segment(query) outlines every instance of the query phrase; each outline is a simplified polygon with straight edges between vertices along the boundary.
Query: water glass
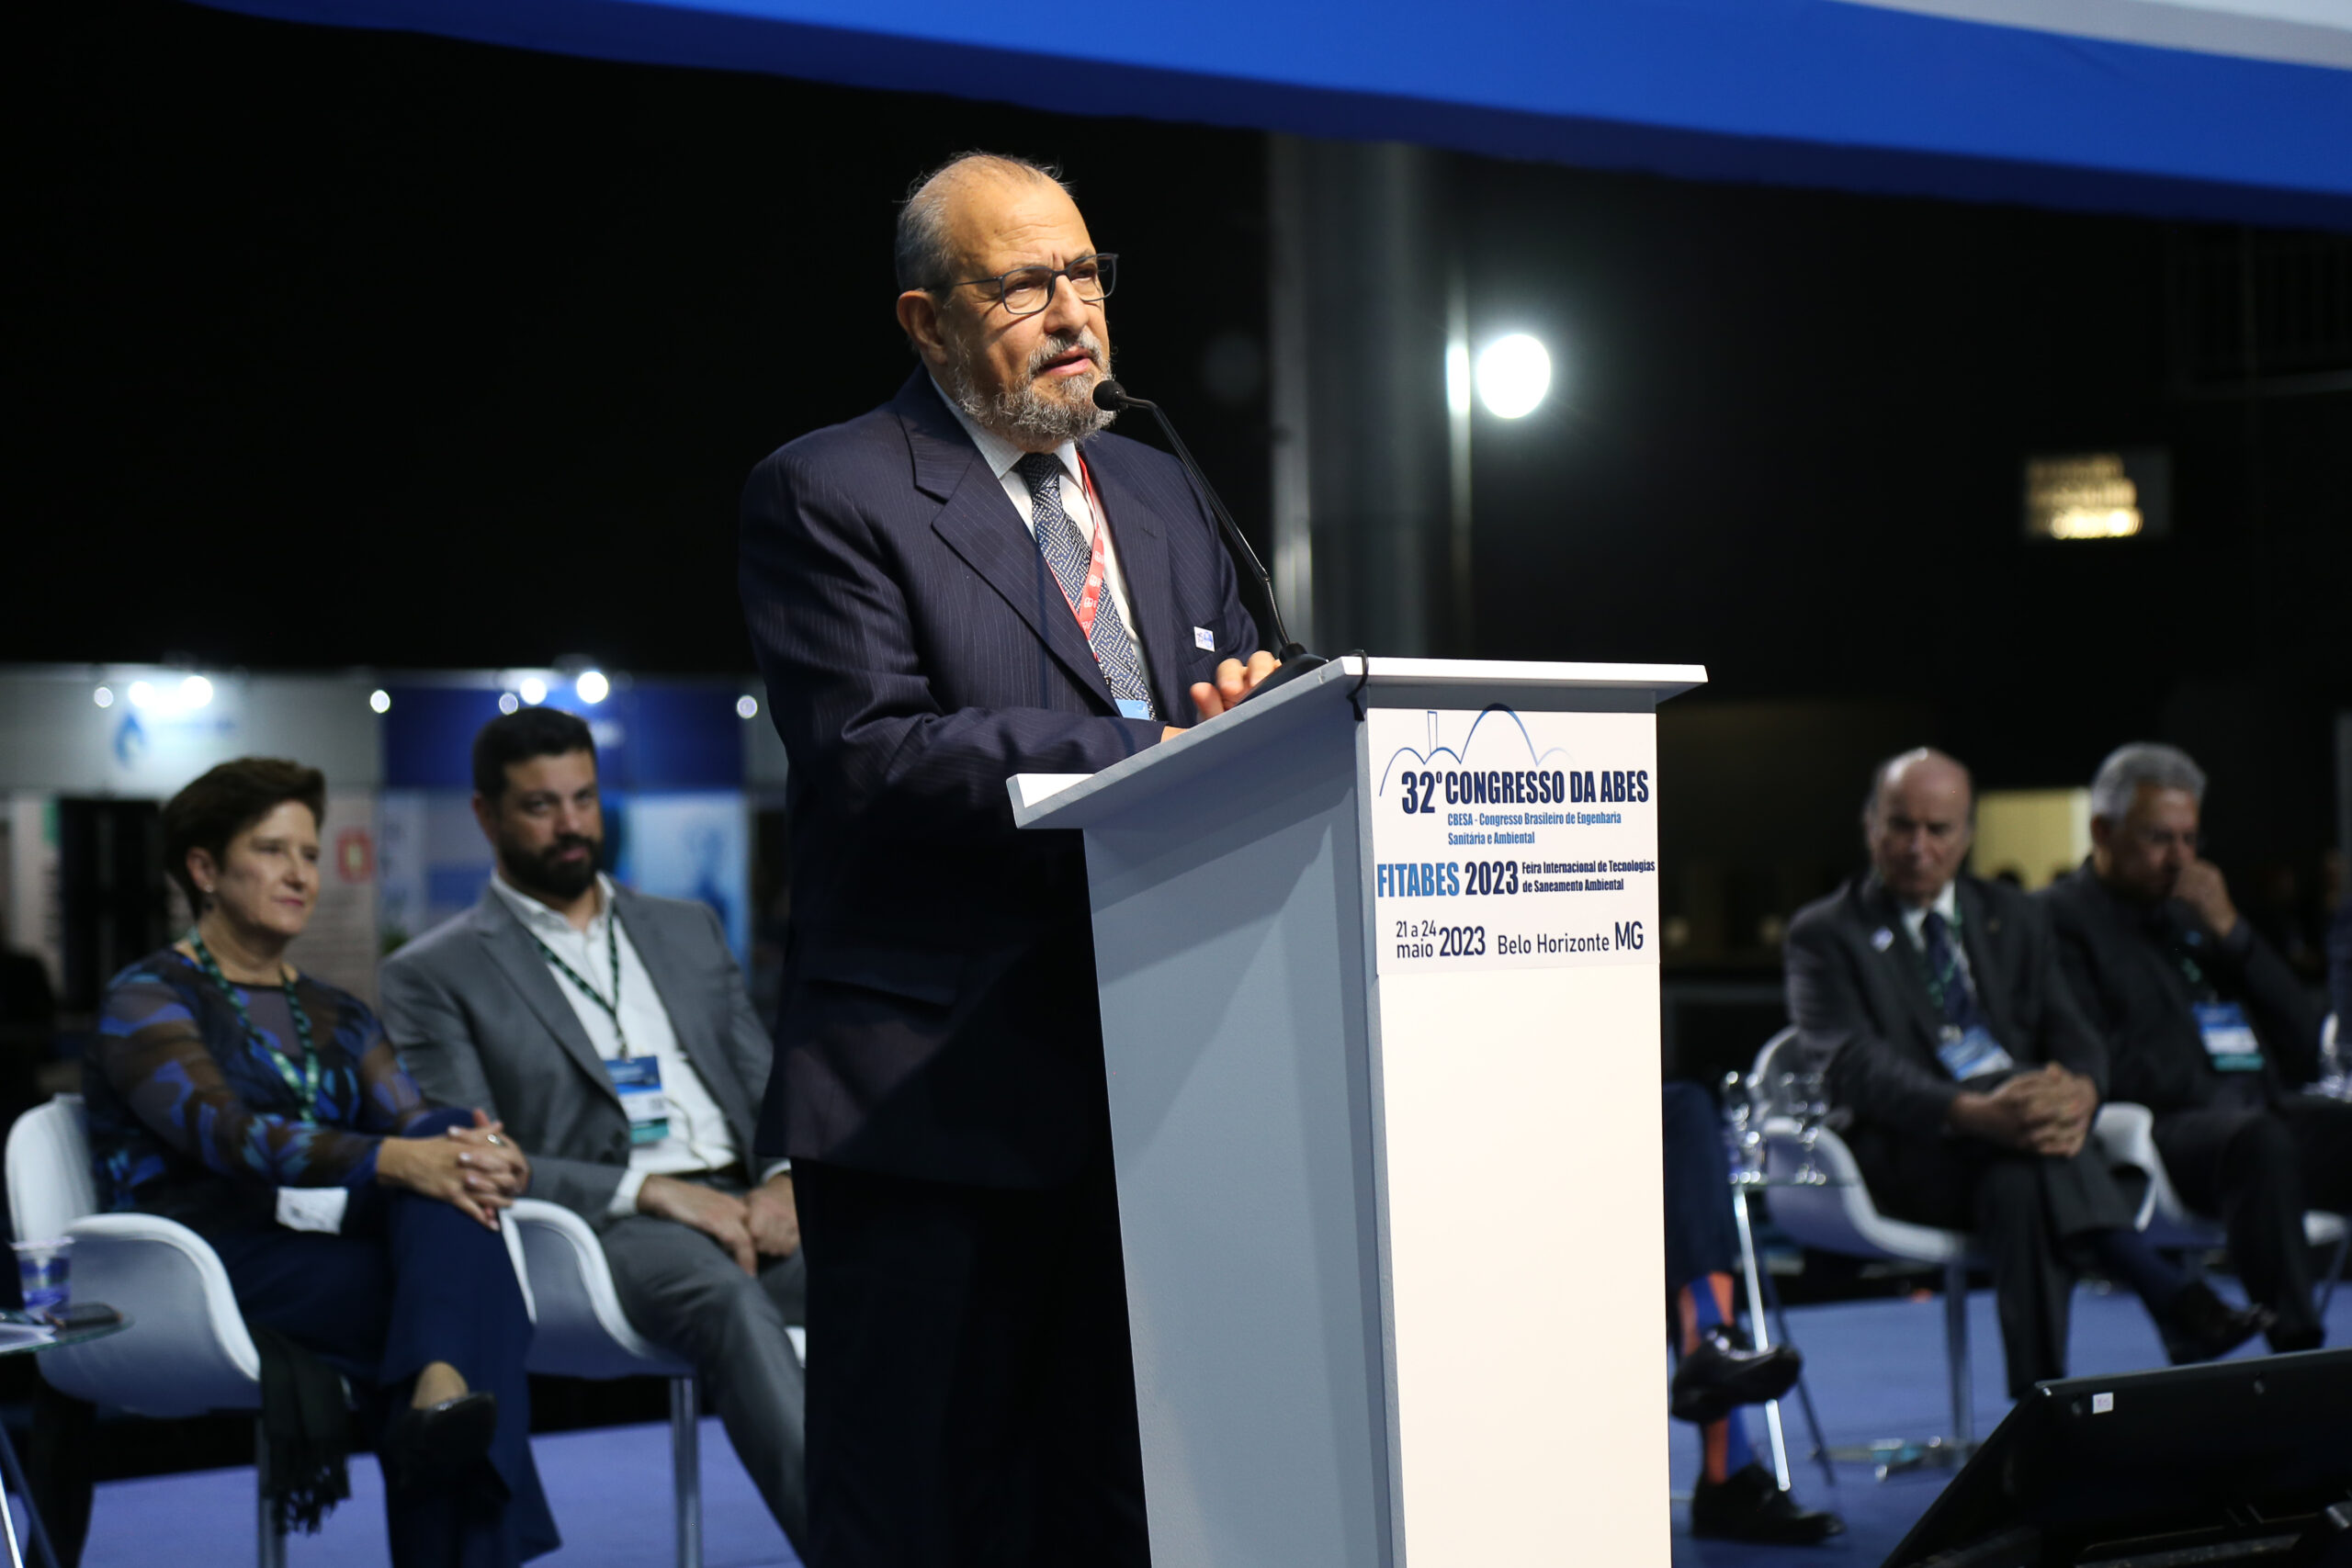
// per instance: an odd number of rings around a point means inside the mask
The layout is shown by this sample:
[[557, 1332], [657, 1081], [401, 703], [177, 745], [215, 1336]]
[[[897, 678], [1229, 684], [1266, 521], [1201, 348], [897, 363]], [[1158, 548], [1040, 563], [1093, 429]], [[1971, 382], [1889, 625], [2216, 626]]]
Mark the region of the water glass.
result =
[[71, 1236], [43, 1240], [12, 1243], [18, 1267], [24, 1311], [36, 1318], [62, 1309], [70, 1302]]

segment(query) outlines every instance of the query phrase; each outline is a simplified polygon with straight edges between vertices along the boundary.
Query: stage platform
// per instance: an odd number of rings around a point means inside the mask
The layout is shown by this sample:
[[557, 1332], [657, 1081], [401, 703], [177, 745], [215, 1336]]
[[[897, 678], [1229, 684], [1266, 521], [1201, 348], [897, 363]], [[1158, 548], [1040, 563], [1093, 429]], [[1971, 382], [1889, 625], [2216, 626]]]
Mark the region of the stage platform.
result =
[[[1808, 1357], [1808, 1380], [1830, 1443], [1938, 1432], [1946, 1425], [1940, 1303], [1933, 1299], [1798, 1308], [1791, 1324]], [[542, 1568], [648, 1568], [672, 1560], [667, 1427], [651, 1425], [551, 1435], [536, 1440], [540, 1465], [566, 1543]], [[111, 1483], [98, 1491], [84, 1568], [246, 1568], [254, 1560], [253, 1472], [247, 1467]], [[1901, 1476], [1881, 1484], [1861, 1466], [1841, 1466], [1833, 1489], [1804, 1455], [1805, 1432], [1792, 1401], [1787, 1407], [1799, 1496], [1844, 1514], [1849, 1533], [1820, 1549], [1772, 1549], [1689, 1540], [1683, 1504], [1674, 1503], [1676, 1568], [1779, 1568], [1808, 1562], [1878, 1564], [1944, 1483], [1943, 1475]], [[798, 1562], [735, 1461], [717, 1421], [705, 1421], [703, 1436], [707, 1568], [796, 1568]], [[2129, 1295], [2082, 1291], [2076, 1296], [2072, 1353], [2076, 1371], [2125, 1371], [2161, 1363], [2160, 1345], [2143, 1313]], [[382, 1534], [380, 1477], [370, 1457], [353, 1461], [354, 1496], [317, 1536], [289, 1542], [290, 1568], [390, 1568]], [[2006, 1409], [1990, 1297], [1980, 1292], [1971, 1302], [1979, 1433], [1988, 1432]], [[1673, 1486], [1686, 1495], [1697, 1466], [1696, 1441], [1687, 1427], [1673, 1428]], [[2329, 1317], [2329, 1342], [2352, 1345], [2352, 1285], [2339, 1289]], [[1563, 1562], [1575, 1562], [1574, 1520], [1563, 1519]], [[1765, 1434], [1760, 1411], [1747, 1414], [1760, 1453]]]

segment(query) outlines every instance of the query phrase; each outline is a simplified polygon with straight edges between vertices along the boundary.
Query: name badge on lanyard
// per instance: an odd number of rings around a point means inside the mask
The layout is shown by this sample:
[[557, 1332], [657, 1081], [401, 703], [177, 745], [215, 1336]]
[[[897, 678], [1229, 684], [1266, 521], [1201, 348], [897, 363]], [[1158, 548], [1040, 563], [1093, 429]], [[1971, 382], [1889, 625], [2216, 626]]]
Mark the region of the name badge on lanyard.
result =
[[2259, 1043], [2240, 1005], [2234, 1002], [2195, 1003], [2193, 1009], [2211, 1066], [2218, 1072], [2253, 1072], [2261, 1070], [2263, 1063]]
[[633, 1147], [660, 1143], [670, 1135], [667, 1102], [662, 1088], [659, 1057], [649, 1056], [605, 1058], [604, 1065], [619, 1097], [628, 1122], [630, 1141]]
[[1973, 1078], [2010, 1070], [2015, 1066], [2014, 1059], [1981, 1024], [1962, 1032], [1948, 1026], [1937, 1051], [1939, 1060], [1956, 1082], [1965, 1083]]

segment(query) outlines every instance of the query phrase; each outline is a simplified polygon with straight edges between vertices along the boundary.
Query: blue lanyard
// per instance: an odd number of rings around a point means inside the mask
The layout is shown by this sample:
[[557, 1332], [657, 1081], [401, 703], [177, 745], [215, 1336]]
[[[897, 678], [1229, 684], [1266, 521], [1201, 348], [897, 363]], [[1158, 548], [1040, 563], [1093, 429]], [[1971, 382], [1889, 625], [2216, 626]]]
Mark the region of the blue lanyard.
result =
[[302, 1053], [304, 1069], [299, 1076], [288, 1057], [270, 1044], [253, 1021], [243, 996], [227, 979], [198, 931], [192, 927], [187, 937], [204, 976], [218, 987], [234, 1009], [251, 1043], [260, 1047], [289, 1088], [300, 1098], [300, 1121], [313, 1124], [321, 1080], [321, 1068], [309, 1016], [299, 998], [291, 971], [280, 968], [285, 998]]

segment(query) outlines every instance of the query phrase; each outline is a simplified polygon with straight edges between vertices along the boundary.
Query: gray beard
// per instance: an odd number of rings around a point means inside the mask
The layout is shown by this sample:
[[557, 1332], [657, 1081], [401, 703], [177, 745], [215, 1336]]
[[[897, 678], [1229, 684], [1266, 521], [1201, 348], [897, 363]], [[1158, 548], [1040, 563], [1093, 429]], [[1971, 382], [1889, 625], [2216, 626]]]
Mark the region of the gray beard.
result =
[[1111, 424], [1116, 413], [1095, 407], [1089, 398], [1071, 403], [1041, 391], [1036, 378], [1046, 363], [1078, 346], [1088, 347], [1102, 364], [1108, 356], [1090, 332], [1072, 338], [1049, 339], [1034, 351], [1021, 383], [992, 395], [982, 393], [974, 383], [967, 362], [958, 357], [946, 367], [945, 389], [960, 412], [973, 423], [1027, 449], [1053, 449], [1067, 442], [1082, 443]]

